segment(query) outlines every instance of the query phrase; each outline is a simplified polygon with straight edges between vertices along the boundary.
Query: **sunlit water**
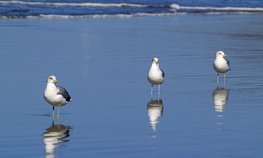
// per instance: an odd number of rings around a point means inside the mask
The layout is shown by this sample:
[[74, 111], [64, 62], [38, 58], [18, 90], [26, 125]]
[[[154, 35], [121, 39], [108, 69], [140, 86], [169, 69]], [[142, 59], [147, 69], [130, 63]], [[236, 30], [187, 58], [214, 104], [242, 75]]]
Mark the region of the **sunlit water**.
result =
[[[131, 158], [160, 157], [178, 157], [182, 158], [197, 157], [212, 157], [216, 158], [227, 157], [235, 158], [246, 157], [262, 157], [263, 134], [263, 107], [262, 103], [263, 79], [263, 48], [262, 15], [194, 15], [147, 17], [95, 19], [30, 19], [0, 20], [0, 36], [1, 106], [0, 157], [44, 157], [48, 158], [57, 157], [122, 157]], [[53, 121], [51, 115], [52, 109], [43, 98], [43, 92], [46, 82], [46, 77], [50, 74], [55, 74], [60, 84], [68, 90], [74, 100], [61, 109], [61, 116]], [[166, 72], [165, 81], [161, 88], [161, 98], [157, 100], [157, 90], [155, 86], [153, 99], [150, 95], [150, 86], [147, 80], [147, 75], [153, 56], [159, 57], [161, 67]], [[212, 64], [215, 52], [220, 49], [228, 54], [232, 70], [228, 74], [226, 88], [220, 77], [220, 87], [216, 87], [216, 74], [213, 69]]]

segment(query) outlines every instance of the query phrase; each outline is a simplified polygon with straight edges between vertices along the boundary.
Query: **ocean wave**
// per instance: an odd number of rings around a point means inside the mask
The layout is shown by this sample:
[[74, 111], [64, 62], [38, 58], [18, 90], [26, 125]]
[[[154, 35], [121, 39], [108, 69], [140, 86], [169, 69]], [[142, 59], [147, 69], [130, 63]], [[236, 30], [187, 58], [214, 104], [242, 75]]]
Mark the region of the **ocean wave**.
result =
[[9, 5], [13, 4], [20, 5], [42, 6], [47, 6], [66, 7], [94, 7], [103, 8], [118, 7], [123, 8], [121, 7], [138, 8], [169, 8], [177, 10], [183, 10], [188, 11], [186, 10], [192, 11], [190, 10], [209, 11], [225, 11], [230, 12], [228, 11], [247, 12], [263, 12], [263, 8], [261, 7], [211, 7], [191, 6], [182, 6], [178, 4], [158, 5], [137, 4], [129, 3], [73, 3], [45, 2], [37, 2], [23, 1], [13, 0], [11, 1], [0, 1], [0, 5]]
[[[174, 13], [142, 13], [124, 14], [102, 14], [84, 15], [68, 15], [50, 14], [31, 15], [21, 16], [12, 16], [0, 15], [0, 19], [16, 19], [20, 18], [35, 19], [41, 18], [46, 19], [74, 19], [89, 18], [93, 19], [100, 18], [130, 18], [144, 16], [154, 16], [152, 17], [161, 16], [170, 16], [181, 15], [185, 15], [189, 13], [181, 12], [176, 12]], [[217, 15], [228, 14], [230, 13], [222, 12], [210, 12], [206, 13], [202, 13], [204, 14], [213, 15]], [[251, 14], [248, 12], [236, 12], [233, 14]]]
[[103, 14], [85, 15], [67, 15], [49, 14], [32, 15], [24, 16], [0, 16], [0, 19], [24, 18], [33, 19], [39, 18], [48, 19], [70, 19], [87, 18], [129, 18], [141, 16], [170, 16], [180, 14], [185, 14], [183, 13], [135, 13], [133, 14]]
[[[154, 5], [142, 4], [120, 3], [78, 3], [40, 2], [34, 2], [14, 0], [10, 1], [0, 1], [0, 7], [4, 8], [4, 11], [0, 15], [0, 19], [7, 18], [103, 18], [114, 17], [127, 18], [137, 16], [162, 16], [184, 14], [243, 14], [256, 13], [263, 14], [263, 8], [259, 7], [214, 7], [186, 6], [182, 6], [178, 4], [167, 4]], [[50, 7], [44, 10], [38, 9], [38, 8], [43, 6]], [[94, 7], [99, 9], [86, 9], [87, 8], [92, 8]], [[61, 10], [57, 10], [57, 7], [61, 7]], [[27, 7], [19, 6], [15, 5], [24, 5]], [[85, 9], [83, 9], [77, 7], [81, 7]], [[10, 7], [12, 5], [15, 7]], [[66, 7], [71, 7], [69, 9]]]
[[230, 11], [235, 12], [263, 12], [263, 8], [259, 7], [191, 7], [187, 6], [171, 5], [171, 7], [179, 10], [181, 9], [186, 10], [191, 10], [208, 11], [219, 11], [224, 12], [222, 11], [228, 12], [232, 12]]
[[27, 5], [38, 6], [48, 6], [65, 7], [124, 7], [139, 8], [154, 7], [158, 7], [158, 5], [148, 5], [140, 4], [122, 3], [65, 3], [47, 2], [35, 2], [17, 1], [0, 1], [0, 4], [4, 5], [17, 4]]
[[137, 4], [129, 3], [68, 3], [48, 2], [37, 2], [23, 1], [13, 0], [11, 1], [0, 1], [0, 5], [13, 5], [11, 4], [18, 5], [22, 5], [41, 6], [46, 6], [65, 7], [89, 7], [108, 8], [117, 7], [121, 8], [125, 7], [132, 8], [169, 8], [174, 9], [180, 11], [180, 10], [184, 10], [185, 12], [194, 10], [197, 11], [219, 11], [224, 12], [222, 11], [231, 12], [235, 12], [233, 11], [242, 12], [263, 12], [263, 8], [259, 7], [210, 7], [190, 6], [182, 6], [178, 4], [158, 5]]
[[[41, 18], [46, 19], [70, 19], [89, 18], [111, 18], [128, 18], [144, 16], [170, 16], [181, 15], [185, 15], [189, 13], [182, 12], [178, 13], [174, 12], [176, 13], [143, 13], [125, 14], [102, 14], [84, 15], [68, 15], [50, 14], [31, 15], [16, 15], [12, 16], [8, 15], [0, 15], [0, 19], [18, 19], [20, 18], [35, 19]], [[210, 12], [206, 13], [202, 13], [204, 14], [213, 15], [217, 15], [228, 14], [230, 13], [222, 12]], [[246, 12], [236, 12], [232, 14], [250, 14], [252, 13]]]

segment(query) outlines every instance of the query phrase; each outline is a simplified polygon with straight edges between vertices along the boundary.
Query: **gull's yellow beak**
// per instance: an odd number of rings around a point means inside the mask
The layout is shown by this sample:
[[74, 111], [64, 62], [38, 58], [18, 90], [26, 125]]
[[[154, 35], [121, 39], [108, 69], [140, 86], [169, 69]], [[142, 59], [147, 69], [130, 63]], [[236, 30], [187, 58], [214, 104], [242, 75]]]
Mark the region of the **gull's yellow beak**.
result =
[[55, 84], [58, 83], [58, 80], [54, 79], [54, 82]]

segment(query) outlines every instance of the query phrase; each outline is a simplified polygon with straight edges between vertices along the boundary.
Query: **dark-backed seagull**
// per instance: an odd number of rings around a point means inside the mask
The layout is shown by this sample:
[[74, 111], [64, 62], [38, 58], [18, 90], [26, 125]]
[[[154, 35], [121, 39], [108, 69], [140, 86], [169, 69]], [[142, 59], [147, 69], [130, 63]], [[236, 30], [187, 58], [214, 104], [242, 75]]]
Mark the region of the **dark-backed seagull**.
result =
[[52, 117], [53, 116], [55, 115], [54, 110], [55, 106], [58, 106], [58, 117], [59, 115], [59, 111], [61, 106], [63, 106], [68, 103], [68, 102], [72, 100], [71, 97], [65, 88], [56, 85], [58, 82], [56, 78], [57, 77], [53, 75], [49, 75], [47, 79], [47, 85], [44, 92], [44, 97], [47, 102], [51, 105], [52, 105], [53, 113]]
[[213, 65], [214, 68], [217, 73], [217, 84], [218, 86], [219, 79], [219, 75], [220, 73], [224, 74], [224, 83], [225, 85], [226, 72], [227, 72], [232, 69], [230, 69], [230, 68], [228, 56], [226, 55], [225, 54], [223, 51], [217, 51], [215, 55], [215, 59]]
[[151, 86], [151, 95], [152, 97], [153, 89], [153, 85], [158, 85], [158, 98], [160, 95], [160, 85], [163, 83], [165, 75], [164, 71], [160, 68], [159, 63], [158, 57], [157, 59], [156, 57], [152, 59], [152, 64], [148, 74], [148, 81], [150, 82]]

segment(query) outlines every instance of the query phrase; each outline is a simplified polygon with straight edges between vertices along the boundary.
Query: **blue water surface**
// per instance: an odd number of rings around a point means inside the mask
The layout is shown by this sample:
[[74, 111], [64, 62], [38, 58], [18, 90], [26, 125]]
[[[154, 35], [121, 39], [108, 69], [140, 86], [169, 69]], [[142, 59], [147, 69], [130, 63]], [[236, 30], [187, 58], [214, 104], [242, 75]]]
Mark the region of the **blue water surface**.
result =
[[[143, 16], [132, 18], [114, 18], [96, 19], [92, 18], [68, 19], [0, 19], [0, 44], [1, 98], [0, 107], [1, 111], [0, 120], [1, 124], [0, 137], [0, 157], [16, 158], [20, 157], [33, 158], [44, 157], [48, 158], [57, 157], [70, 158], [74, 157], [117, 158], [173, 157], [187, 158], [191, 157], [232, 158], [248, 157], [261, 158], [263, 154], [262, 148], [263, 140], [263, 107], [262, 103], [263, 79], [262, 14], [212, 15], [187, 14], [178, 16]], [[52, 107], [45, 102], [43, 95], [47, 76], [51, 74], [56, 75], [60, 85], [66, 87], [74, 100], [61, 109], [60, 118], [51, 119]], [[152, 60], [155, 56], [159, 58], [161, 68], [166, 72], [165, 81], [161, 88], [161, 96], [159, 102], [155, 86], [153, 98], [150, 94], [150, 85], [147, 80], [147, 74]], [[216, 50], [223, 50], [229, 57], [231, 70], [227, 75], [226, 86], [221, 76], [219, 86], [216, 85], [216, 76], [212, 64]]]

